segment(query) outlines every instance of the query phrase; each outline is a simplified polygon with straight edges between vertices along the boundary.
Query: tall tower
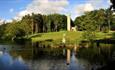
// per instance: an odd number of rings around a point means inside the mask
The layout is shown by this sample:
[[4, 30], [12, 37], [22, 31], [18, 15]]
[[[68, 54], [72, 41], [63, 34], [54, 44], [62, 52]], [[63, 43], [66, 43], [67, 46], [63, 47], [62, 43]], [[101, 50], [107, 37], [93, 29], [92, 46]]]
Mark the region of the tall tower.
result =
[[70, 14], [67, 14], [67, 31], [70, 31], [71, 29], [71, 23]]

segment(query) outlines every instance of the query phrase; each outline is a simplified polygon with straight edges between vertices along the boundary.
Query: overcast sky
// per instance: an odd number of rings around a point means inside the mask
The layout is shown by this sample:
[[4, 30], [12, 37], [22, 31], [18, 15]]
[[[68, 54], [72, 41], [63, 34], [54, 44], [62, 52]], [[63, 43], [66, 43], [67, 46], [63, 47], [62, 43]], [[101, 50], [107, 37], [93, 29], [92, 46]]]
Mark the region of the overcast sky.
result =
[[96, 9], [103, 8], [105, 9], [109, 7], [110, 3], [109, 0], [0, 0], [0, 19], [3, 20], [11, 21], [11, 19], [19, 19], [23, 16], [27, 14], [31, 14], [32, 12], [34, 13], [49, 14], [56, 13], [65, 14], [69, 14], [67, 13], [71, 14], [71, 17], [74, 21], [75, 17], [76, 17], [83, 14], [86, 11], [91, 11]]

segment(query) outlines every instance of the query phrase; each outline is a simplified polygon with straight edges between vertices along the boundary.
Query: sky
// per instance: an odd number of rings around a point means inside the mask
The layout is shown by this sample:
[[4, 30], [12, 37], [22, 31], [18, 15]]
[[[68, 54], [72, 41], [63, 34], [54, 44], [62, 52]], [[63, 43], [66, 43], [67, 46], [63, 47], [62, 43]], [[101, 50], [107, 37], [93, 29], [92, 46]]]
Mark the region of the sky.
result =
[[11, 22], [13, 18], [14, 19], [18, 19], [18, 20], [22, 18], [25, 15], [33, 13], [38, 13], [48, 15], [46, 14], [58, 13], [68, 15], [66, 14], [71, 14], [71, 18], [74, 20], [76, 17], [81, 15], [85, 12], [87, 11], [91, 11], [97, 9], [103, 8], [105, 9], [109, 7], [111, 3], [110, 4], [109, 0], [0, 0], [0, 17], [1, 21], [6, 20], [7, 22]]

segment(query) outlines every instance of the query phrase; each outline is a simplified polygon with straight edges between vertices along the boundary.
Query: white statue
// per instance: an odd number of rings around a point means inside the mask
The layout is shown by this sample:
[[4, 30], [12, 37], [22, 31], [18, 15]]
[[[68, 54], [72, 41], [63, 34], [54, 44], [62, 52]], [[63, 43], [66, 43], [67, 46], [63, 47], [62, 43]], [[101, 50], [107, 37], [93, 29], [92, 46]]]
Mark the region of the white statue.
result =
[[66, 34], [65, 33], [63, 34], [62, 43], [65, 44], [66, 42], [65, 38]]

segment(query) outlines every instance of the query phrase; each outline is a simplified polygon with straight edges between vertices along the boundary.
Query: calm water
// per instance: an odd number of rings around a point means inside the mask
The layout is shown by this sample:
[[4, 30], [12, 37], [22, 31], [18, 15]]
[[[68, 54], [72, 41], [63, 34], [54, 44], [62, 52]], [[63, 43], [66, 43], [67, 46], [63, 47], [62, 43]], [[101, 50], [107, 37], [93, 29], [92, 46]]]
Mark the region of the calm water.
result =
[[[61, 48], [57, 49], [53, 48], [54, 49], [50, 48], [35, 48], [31, 46], [23, 45], [0, 45], [0, 70], [91, 70], [91, 65], [88, 61], [81, 59], [76, 58], [75, 53], [71, 51], [70, 52], [70, 59], [67, 58], [67, 53], [69, 52], [65, 51], [68, 49]], [[70, 62], [69, 66], [68, 64], [67, 66], [67, 60], [71, 61]]]

